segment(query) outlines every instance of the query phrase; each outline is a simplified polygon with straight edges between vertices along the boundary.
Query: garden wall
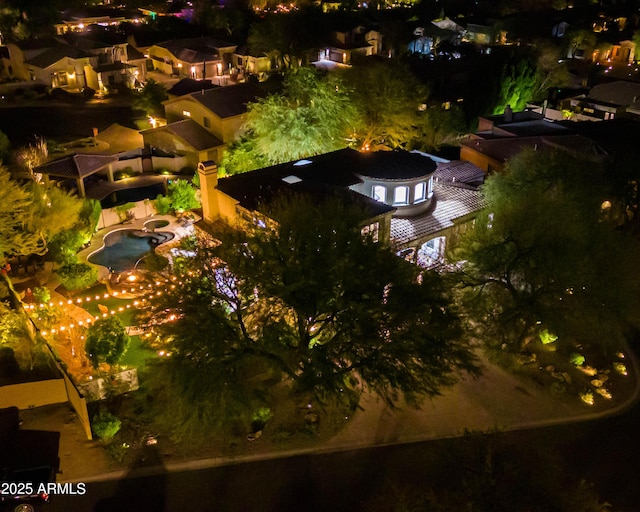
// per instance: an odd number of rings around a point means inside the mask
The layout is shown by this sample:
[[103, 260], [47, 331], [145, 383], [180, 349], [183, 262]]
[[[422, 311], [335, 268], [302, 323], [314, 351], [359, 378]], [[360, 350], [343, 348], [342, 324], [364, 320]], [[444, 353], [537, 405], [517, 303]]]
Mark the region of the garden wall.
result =
[[2, 386], [0, 389], [0, 408], [5, 408], [13, 406], [17, 407], [21, 410], [48, 405], [67, 402], [68, 398], [64, 380], [61, 378]]
[[[126, 229], [127, 225], [123, 223], [114, 208], [103, 209], [98, 224], [97, 229], [101, 229], [115, 225], [122, 224], [124, 229]], [[149, 217], [150, 216], [156, 213], [149, 200], [142, 200], [134, 203], [135, 205], [131, 210], [133, 217], [131, 220]]]
[[[184, 156], [167, 157], [153, 156], [151, 157], [152, 167], [155, 171], [166, 170], [172, 173], [177, 173], [184, 167], [188, 165], [188, 159]], [[142, 157], [138, 157], [134, 158], [130, 158], [117, 161], [112, 164], [113, 173], [129, 168], [135, 173], [141, 173], [145, 170], [143, 168]]]
[[166, 169], [171, 172], [177, 173], [184, 167], [188, 165], [188, 159], [183, 156], [170, 157], [166, 157], [152, 156], [152, 162], [154, 170]]

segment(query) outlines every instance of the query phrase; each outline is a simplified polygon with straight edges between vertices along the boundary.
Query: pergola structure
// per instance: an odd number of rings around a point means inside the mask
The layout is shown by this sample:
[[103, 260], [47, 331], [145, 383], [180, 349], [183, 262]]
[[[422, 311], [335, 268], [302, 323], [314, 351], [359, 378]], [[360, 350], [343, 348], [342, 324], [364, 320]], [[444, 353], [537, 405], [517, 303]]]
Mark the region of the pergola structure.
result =
[[35, 169], [34, 172], [42, 174], [46, 183], [48, 183], [51, 177], [63, 179], [73, 179], [76, 181], [79, 197], [86, 198], [84, 179], [106, 169], [109, 182], [114, 182], [113, 169], [113, 163], [119, 160], [117, 156], [75, 154], [51, 161]]

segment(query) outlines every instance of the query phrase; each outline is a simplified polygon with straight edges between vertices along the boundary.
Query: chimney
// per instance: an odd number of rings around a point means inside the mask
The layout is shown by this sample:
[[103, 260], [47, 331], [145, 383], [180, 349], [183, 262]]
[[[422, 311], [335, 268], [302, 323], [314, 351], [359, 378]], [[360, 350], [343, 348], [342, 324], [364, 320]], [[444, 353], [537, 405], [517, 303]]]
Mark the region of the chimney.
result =
[[211, 222], [215, 221], [219, 216], [217, 197], [218, 171], [217, 164], [212, 159], [198, 164], [197, 170], [200, 182], [200, 187], [203, 215], [204, 219]]
[[507, 124], [513, 121], [513, 112], [510, 105], [508, 104], [505, 109], [504, 112], [504, 120]]

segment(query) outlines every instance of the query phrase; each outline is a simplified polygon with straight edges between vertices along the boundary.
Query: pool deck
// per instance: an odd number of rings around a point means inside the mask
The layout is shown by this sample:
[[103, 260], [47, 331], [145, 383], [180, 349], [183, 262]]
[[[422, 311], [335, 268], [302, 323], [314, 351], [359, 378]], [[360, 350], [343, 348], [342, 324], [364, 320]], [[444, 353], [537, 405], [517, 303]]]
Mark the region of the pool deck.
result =
[[178, 240], [186, 236], [193, 234], [194, 225], [184, 226], [180, 223], [179, 219], [171, 215], [153, 215], [148, 217], [137, 219], [114, 225], [101, 229], [92, 237], [89, 246], [79, 252], [77, 256], [79, 261], [88, 263], [98, 269], [98, 280], [102, 282], [108, 282], [110, 276], [110, 272], [108, 268], [104, 266], [95, 264], [88, 261], [89, 257], [100, 250], [105, 246], [104, 240], [107, 235], [115, 231], [128, 230], [143, 230], [148, 222], [163, 220], [170, 223], [157, 231], [167, 231], [174, 234], [174, 240]]

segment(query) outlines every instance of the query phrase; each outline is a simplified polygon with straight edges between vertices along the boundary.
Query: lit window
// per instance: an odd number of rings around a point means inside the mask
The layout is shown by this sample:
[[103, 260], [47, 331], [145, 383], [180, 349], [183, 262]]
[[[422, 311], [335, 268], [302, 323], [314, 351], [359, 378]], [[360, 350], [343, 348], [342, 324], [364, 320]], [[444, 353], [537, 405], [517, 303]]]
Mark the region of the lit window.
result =
[[191, 117], [191, 112], [189, 111], [184, 110], [183, 109], [182, 114], [187, 117]]
[[386, 198], [386, 188], [382, 186], [378, 185], [377, 185], [375, 186], [374, 186], [372, 191], [372, 195], [374, 199], [381, 202], [385, 202]]
[[430, 198], [433, 196], [433, 176], [429, 178], [428, 183], [428, 192], [427, 197]]
[[416, 184], [414, 190], [414, 203], [417, 203], [425, 200], [426, 198], [426, 184], [423, 182]]
[[394, 204], [403, 205], [408, 204], [408, 186], [400, 186], [395, 188], [394, 195]]
[[363, 238], [370, 238], [376, 244], [379, 240], [379, 223], [377, 222], [369, 225], [365, 226], [361, 229], [361, 234]]

